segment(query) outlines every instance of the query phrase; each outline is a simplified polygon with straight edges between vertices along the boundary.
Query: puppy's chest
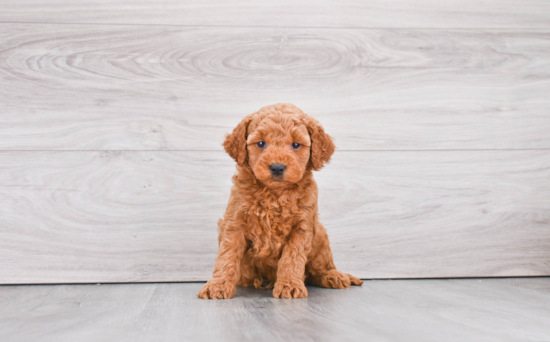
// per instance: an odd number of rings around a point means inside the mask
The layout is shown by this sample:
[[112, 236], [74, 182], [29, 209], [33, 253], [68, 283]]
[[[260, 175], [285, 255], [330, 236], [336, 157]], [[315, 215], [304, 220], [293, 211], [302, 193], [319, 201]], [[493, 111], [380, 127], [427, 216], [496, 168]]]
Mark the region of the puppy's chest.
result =
[[248, 214], [248, 219], [246, 220], [245, 235], [248, 242], [248, 252], [256, 257], [275, 257], [279, 256], [291, 233], [293, 228], [299, 223], [302, 212], [295, 203], [290, 204], [283, 206], [276, 204], [254, 203], [250, 203]]

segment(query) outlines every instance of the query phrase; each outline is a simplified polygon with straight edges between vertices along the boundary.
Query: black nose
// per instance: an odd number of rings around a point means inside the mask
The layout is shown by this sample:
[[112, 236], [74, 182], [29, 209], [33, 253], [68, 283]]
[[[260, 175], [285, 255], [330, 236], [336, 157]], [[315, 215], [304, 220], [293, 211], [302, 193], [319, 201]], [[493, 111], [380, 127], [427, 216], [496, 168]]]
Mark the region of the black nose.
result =
[[270, 169], [271, 173], [275, 176], [279, 176], [283, 174], [286, 168], [286, 166], [282, 164], [272, 164], [271, 166], [270, 164]]

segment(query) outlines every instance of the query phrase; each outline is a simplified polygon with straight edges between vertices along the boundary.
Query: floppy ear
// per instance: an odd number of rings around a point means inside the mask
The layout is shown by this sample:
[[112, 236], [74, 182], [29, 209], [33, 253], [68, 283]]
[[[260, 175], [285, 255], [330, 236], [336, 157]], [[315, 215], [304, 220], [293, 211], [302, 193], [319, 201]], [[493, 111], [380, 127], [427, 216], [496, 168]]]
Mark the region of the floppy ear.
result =
[[247, 146], [246, 142], [247, 136], [247, 130], [248, 126], [251, 121], [251, 116], [249, 115], [243, 119], [233, 131], [232, 133], [227, 135], [225, 140], [223, 144], [226, 152], [236, 161], [239, 166], [241, 166], [245, 163], [247, 156]]
[[323, 128], [314, 118], [310, 118], [307, 125], [311, 140], [311, 154], [310, 159], [314, 170], [318, 171], [327, 163], [328, 163], [331, 157], [335, 150], [335, 146], [332, 139], [329, 135], [325, 133]]

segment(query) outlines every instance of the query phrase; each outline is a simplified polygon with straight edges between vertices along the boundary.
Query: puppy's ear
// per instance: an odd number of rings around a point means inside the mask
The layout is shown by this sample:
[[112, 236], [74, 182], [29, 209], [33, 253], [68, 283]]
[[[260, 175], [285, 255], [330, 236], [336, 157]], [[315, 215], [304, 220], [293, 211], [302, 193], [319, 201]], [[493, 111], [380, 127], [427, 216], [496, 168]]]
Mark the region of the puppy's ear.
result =
[[232, 133], [227, 135], [225, 140], [223, 144], [226, 152], [236, 161], [239, 166], [241, 166], [245, 163], [247, 156], [247, 146], [246, 142], [247, 136], [247, 130], [248, 126], [252, 118], [250, 114], [249, 116], [245, 117], [233, 131]]
[[309, 117], [307, 121], [307, 125], [311, 140], [311, 154], [310, 159], [314, 170], [318, 171], [327, 163], [328, 163], [335, 150], [335, 145], [334, 145], [332, 137], [327, 134], [324, 130], [322, 126], [313, 118]]

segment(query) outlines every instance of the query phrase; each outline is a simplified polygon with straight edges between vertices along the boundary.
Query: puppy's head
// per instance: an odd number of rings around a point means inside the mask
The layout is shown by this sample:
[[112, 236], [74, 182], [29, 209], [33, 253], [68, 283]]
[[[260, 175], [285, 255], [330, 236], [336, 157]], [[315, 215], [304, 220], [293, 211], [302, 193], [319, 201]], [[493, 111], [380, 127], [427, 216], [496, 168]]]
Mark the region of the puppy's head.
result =
[[242, 121], [226, 139], [223, 145], [227, 153], [236, 160], [239, 166], [249, 166], [257, 179], [270, 188], [279, 188], [286, 187], [299, 182], [307, 171], [312, 169], [319, 170], [330, 160], [335, 148], [331, 138], [324, 130], [317, 121], [293, 105], [289, 104], [278, 104], [265, 107], [259, 111], [246, 117]]

